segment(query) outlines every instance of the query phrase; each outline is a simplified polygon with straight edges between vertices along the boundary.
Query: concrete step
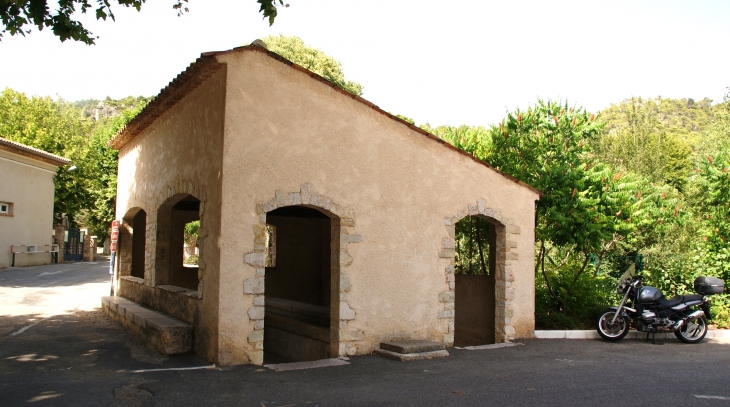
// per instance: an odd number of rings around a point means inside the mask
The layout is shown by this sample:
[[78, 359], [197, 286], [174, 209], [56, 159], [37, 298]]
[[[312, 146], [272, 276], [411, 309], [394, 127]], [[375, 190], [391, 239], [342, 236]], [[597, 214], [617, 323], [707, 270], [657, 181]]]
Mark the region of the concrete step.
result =
[[421, 340], [404, 340], [400, 341], [380, 342], [380, 349], [375, 350], [375, 353], [381, 356], [402, 361], [409, 361], [430, 359], [448, 357], [449, 355], [443, 343]]
[[192, 326], [169, 316], [143, 307], [133, 301], [120, 297], [109, 296], [102, 298], [102, 309], [111, 319], [120, 323], [134, 332], [145, 342], [158, 351], [164, 354], [179, 354], [191, 351], [193, 343], [193, 330]]
[[429, 352], [441, 350], [445, 350], [445, 347], [443, 343], [421, 340], [403, 340], [401, 341], [389, 341], [380, 343], [380, 349], [386, 350], [402, 354], [415, 353]]

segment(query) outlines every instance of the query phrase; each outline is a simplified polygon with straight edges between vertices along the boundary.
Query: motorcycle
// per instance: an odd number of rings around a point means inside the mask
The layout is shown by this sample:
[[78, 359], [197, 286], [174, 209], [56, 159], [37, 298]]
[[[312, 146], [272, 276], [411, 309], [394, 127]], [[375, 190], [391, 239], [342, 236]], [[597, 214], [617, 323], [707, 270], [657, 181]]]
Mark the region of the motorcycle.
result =
[[705, 296], [724, 293], [725, 287], [724, 280], [712, 277], [697, 277], [694, 282], [694, 289], [699, 294], [681, 295], [666, 299], [661, 291], [654, 287], [642, 285], [642, 277], [636, 274], [635, 266], [631, 265], [620, 279], [617, 288], [618, 293], [624, 295], [618, 307], [609, 307], [597, 320], [597, 330], [599, 335], [609, 341], [617, 341], [625, 337], [632, 326], [638, 331], [647, 333], [647, 342], [652, 334], [652, 343], [657, 332], [673, 332], [678, 339], [686, 343], [699, 343], [705, 337], [708, 328], [707, 319], [711, 320], [710, 302]]

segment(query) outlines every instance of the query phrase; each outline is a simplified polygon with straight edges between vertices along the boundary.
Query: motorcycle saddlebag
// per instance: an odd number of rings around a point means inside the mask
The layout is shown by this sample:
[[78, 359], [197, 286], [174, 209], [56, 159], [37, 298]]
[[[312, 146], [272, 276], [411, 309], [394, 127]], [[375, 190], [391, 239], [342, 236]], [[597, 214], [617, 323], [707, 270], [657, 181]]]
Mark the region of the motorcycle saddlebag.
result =
[[696, 292], [703, 295], [720, 294], [725, 291], [725, 285], [724, 281], [718, 278], [712, 277], [700, 276], [695, 279], [694, 283], [694, 287]]

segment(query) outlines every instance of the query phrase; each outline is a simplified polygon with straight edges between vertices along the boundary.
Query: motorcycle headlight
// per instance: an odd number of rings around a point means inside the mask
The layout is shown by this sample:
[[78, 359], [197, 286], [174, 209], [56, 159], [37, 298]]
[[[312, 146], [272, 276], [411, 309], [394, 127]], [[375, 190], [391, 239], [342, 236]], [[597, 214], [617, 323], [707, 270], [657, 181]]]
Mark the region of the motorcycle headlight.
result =
[[617, 290], [618, 294], [625, 294], [628, 285], [626, 282], [622, 282], [622, 283], [618, 285]]

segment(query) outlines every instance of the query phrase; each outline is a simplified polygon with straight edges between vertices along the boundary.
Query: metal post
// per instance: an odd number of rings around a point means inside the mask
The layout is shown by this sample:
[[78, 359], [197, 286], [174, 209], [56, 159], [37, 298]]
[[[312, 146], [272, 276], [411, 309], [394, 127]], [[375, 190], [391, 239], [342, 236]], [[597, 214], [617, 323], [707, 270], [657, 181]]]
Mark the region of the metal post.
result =
[[110, 295], [113, 296], [115, 295], [115, 269], [114, 264], [115, 266], [115, 252], [111, 252], [110, 259], [110, 264], [109, 273], [111, 277], [111, 280]]

